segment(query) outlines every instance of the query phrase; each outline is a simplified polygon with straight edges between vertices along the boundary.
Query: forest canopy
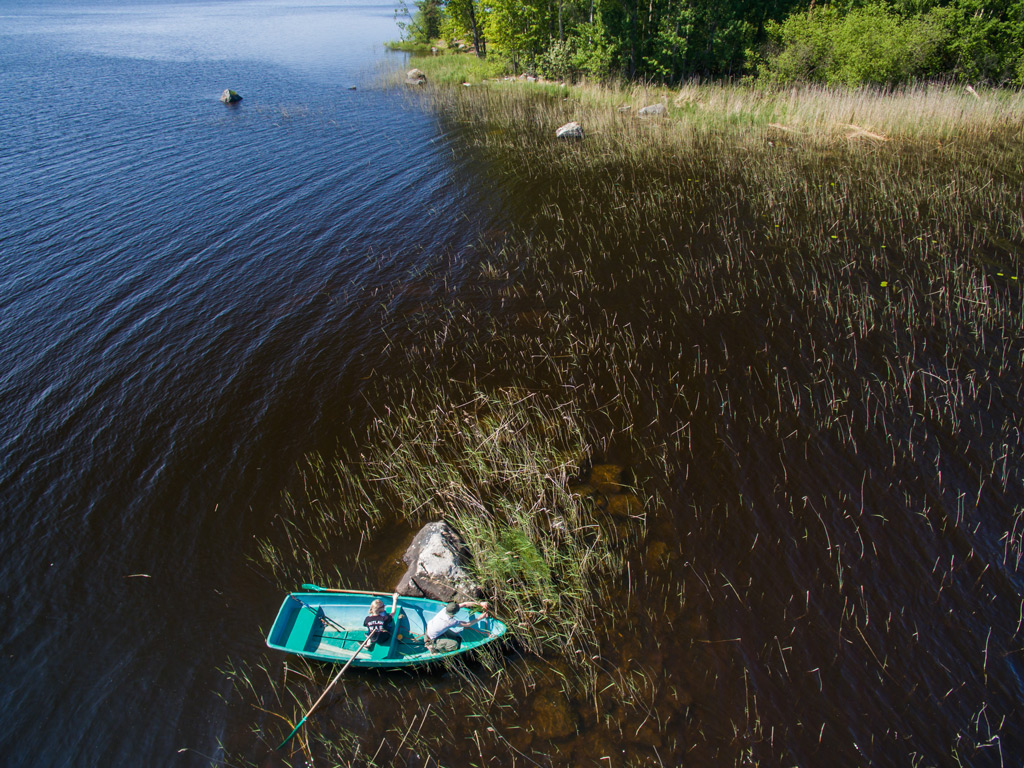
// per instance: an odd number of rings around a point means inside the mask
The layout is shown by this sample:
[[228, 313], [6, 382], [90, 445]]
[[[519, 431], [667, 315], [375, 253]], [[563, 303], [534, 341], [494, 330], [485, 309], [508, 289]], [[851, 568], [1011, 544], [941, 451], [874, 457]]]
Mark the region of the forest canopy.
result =
[[483, 0], [416, 0], [412, 7], [400, 0], [400, 25], [407, 43], [428, 45], [437, 40], [474, 49], [478, 56], [499, 58], [513, 71], [563, 79], [624, 77], [669, 83], [695, 78], [733, 78], [754, 76], [772, 83], [803, 82], [853, 85], [866, 84], [891, 85], [927, 79], [994, 85], [1024, 85], [1024, 0], [853, 0], [832, 3], [802, 0]]

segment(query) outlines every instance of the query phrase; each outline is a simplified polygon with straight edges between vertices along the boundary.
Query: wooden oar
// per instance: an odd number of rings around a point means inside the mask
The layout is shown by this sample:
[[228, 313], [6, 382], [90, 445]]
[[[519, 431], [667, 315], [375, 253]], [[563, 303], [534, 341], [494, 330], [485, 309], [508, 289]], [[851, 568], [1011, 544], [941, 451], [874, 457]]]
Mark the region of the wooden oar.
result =
[[339, 593], [365, 595], [384, 595], [391, 596], [392, 593], [364, 590], [354, 590], [327, 588], [312, 584], [301, 584], [301, 590], [309, 592], [318, 592]]
[[339, 679], [356, 657], [378, 632], [375, 631], [369, 634], [352, 656], [345, 664], [339, 672], [331, 681], [321, 695], [298, 723], [293, 730], [277, 748], [279, 750], [283, 748], [299, 730], [319, 704]]

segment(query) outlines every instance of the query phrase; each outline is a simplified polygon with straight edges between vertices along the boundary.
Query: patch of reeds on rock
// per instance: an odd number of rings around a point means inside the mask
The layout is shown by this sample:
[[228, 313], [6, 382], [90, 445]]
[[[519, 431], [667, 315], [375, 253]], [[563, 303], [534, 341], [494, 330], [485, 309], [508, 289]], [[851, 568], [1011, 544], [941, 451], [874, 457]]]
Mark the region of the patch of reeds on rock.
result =
[[[617, 539], [631, 534], [617, 525], [603, 496], [598, 502], [593, 492], [576, 493], [572, 482], [579, 479], [591, 452], [575, 405], [555, 402], [541, 395], [507, 390], [492, 394], [474, 393], [461, 404], [444, 401], [422, 406], [414, 403], [371, 422], [366, 446], [356, 461], [310, 455], [302, 468], [299, 490], [286, 497], [290, 513], [281, 519], [285, 545], [261, 544], [261, 559], [285, 585], [310, 579], [310, 572], [334, 585], [341, 574], [324, 570], [319, 563], [329, 559], [330, 539], [346, 532], [380, 537], [374, 527], [396, 515], [415, 525], [443, 518], [459, 531], [473, 557], [469, 567], [510, 628], [510, 635], [532, 653], [553, 650], [574, 659], [577, 650], [591, 655], [595, 641], [594, 626], [600, 615], [601, 582], [623, 569]], [[634, 528], [642, 527], [642, 514], [635, 508]]]

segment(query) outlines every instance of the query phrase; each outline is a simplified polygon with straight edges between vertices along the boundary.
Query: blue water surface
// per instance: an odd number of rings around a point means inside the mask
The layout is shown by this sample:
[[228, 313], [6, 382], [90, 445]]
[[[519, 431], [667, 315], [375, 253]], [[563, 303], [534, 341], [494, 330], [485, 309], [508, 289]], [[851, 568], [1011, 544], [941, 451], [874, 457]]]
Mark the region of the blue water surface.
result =
[[[254, 538], [279, 507], [280, 489], [295, 460], [362, 406], [354, 395], [391, 339], [374, 309], [374, 293], [411, 279], [438, 253], [459, 253], [491, 218], [471, 169], [457, 167], [449, 140], [416, 98], [387, 80], [406, 62], [380, 44], [397, 36], [392, 4], [266, 1], [73, 3], [0, 1], [0, 580], [1, 585], [0, 763], [6, 766], [127, 766], [188, 764], [180, 747], [216, 748], [228, 718], [215, 694], [230, 696], [219, 665], [258, 653], [278, 596], [247, 567]], [[228, 107], [217, 100], [226, 87], [243, 94], [241, 105]]]

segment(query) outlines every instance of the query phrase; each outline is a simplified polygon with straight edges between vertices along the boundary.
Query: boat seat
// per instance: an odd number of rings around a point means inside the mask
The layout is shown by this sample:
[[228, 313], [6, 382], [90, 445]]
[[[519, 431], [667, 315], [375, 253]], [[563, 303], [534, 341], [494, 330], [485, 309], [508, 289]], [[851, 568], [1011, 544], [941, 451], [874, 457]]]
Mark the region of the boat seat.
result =
[[314, 623], [319, 618], [319, 612], [316, 614], [303, 608], [297, 611], [287, 640], [285, 644], [289, 647], [309, 651], [316, 647], [319, 641], [312, 630]]
[[369, 658], [373, 660], [379, 660], [388, 658], [391, 653], [392, 642], [385, 645], [375, 644], [369, 654]]
[[374, 644], [369, 656], [373, 660], [383, 660], [394, 656], [398, 641], [398, 634], [405, 634], [402, 629], [402, 610], [399, 609], [398, 615], [395, 620], [390, 641], [386, 645]]

